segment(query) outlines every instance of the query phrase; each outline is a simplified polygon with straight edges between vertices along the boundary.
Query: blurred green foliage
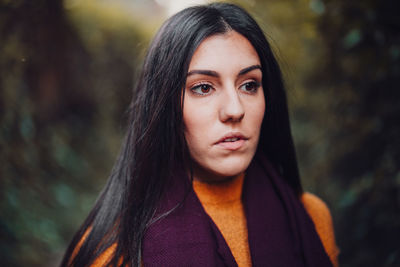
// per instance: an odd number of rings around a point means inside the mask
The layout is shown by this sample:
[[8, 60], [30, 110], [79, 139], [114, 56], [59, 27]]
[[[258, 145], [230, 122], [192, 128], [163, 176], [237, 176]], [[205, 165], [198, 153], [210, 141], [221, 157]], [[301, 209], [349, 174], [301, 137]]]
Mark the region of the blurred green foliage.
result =
[[[0, 266], [57, 266], [72, 236], [89, 212], [110, 171], [117, 154], [124, 130], [125, 115], [135, 78], [149, 40], [161, 19], [155, 19], [155, 15], [141, 12], [143, 6], [157, 7], [153, 1], [131, 1], [139, 6], [137, 11], [104, 1], [20, 0], [16, 1], [0, 0], [0, 213]], [[394, 0], [347, 1], [343, 0], [249, 0], [235, 1], [251, 11], [266, 32], [279, 59], [287, 83], [293, 130], [304, 187], [322, 197], [332, 209], [340, 253], [341, 266], [396, 266], [400, 261], [400, 248], [397, 243], [400, 238], [400, 142], [399, 109], [400, 90], [400, 22], [396, 13], [400, 4]]]
[[1, 266], [54, 266], [58, 264], [67, 244], [79, 225], [87, 215], [110, 170], [115, 159], [123, 132], [124, 113], [128, 105], [133, 83], [133, 74], [143, 53], [142, 48], [148, 41], [148, 34], [127, 14], [120, 10], [99, 6], [86, 2], [76, 7], [64, 8], [62, 1], [47, 0], [43, 1], [3, 1], [1, 7], [0, 42], [1, 132], [1, 177], [0, 232]]

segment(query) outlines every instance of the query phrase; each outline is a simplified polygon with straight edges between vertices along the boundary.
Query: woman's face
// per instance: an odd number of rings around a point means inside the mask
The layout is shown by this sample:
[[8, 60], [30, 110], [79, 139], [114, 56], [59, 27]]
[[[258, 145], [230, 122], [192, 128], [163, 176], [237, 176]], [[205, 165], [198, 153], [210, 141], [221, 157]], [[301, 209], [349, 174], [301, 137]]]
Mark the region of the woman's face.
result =
[[196, 50], [190, 63], [185, 88], [183, 115], [185, 127], [185, 136], [194, 166], [194, 178], [200, 180], [208, 182], [216, 182], [242, 174], [248, 167], [256, 151], [259, 139], [260, 131], [265, 109], [265, 103], [262, 85], [262, 74], [260, 61], [257, 53], [251, 44], [245, 37], [234, 31], [223, 34], [215, 35], [205, 39]]

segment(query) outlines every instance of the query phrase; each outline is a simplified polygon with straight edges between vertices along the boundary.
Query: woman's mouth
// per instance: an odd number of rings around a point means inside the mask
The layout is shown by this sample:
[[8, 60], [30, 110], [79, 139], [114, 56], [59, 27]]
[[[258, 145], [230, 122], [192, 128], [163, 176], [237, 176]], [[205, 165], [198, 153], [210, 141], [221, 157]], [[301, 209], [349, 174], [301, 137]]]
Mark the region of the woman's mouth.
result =
[[230, 150], [233, 151], [240, 149], [244, 144], [248, 138], [247, 138], [240, 134], [227, 134], [216, 143], [216, 145], [224, 149]]

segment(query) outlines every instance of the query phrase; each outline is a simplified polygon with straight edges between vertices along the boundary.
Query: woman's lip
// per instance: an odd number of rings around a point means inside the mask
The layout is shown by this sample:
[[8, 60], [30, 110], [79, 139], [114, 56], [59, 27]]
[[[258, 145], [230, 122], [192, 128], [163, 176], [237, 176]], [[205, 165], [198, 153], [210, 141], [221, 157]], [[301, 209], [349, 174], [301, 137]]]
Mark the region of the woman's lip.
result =
[[218, 142], [216, 145], [228, 150], [234, 151], [240, 149], [244, 144], [246, 140], [242, 139], [238, 139], [237, 141], [230, 142], [232, 141], [226, 142]]
[[225, 143], [225, 140], [230, 139], [237, 138], [238, 140], [233, 142], [236, 142], [240, 140], [248, 140], [248, 138], [239, 132], [230, 132], [226, 134], [214, 144]]
[[[229, 132], [227, 133], [215, 143], [215, 145], [223, 149], [234, 151], [240, 149], [246, 142], [249, 138], [243, 135], [242, 133], [238, 132]], [[231, 140], [233, 139], [238, 139], [235, 141], [225, 141], [227, 140]]]

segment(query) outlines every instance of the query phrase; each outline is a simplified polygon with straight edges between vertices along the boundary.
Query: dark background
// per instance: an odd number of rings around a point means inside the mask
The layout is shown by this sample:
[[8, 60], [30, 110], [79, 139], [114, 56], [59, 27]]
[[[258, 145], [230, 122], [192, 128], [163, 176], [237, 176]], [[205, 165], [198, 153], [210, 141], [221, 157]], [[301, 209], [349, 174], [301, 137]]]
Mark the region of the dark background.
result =
[[[143, 56], [150, 39], [166, 16], [166, 1], [122, 0], [116, 1], [64, 0], [0, 0], [0, 266], [57, 266], [72, 236], [89, 212], [110, 171], [119, 149], [126, 122], [125, 113]], [[371, 0], [359, 1], [337, 0], [249, 0], [235, 1], [249, 10], [257, 19], [270, 39], [281, 64], [287, 84], [293, 131], [304, 186], [307, 191], [314, 192], [325, 200], [331, 209], [334, 220], [341, 266], [400, 266], [400, 118], [400, 37], [399, 0]]]

